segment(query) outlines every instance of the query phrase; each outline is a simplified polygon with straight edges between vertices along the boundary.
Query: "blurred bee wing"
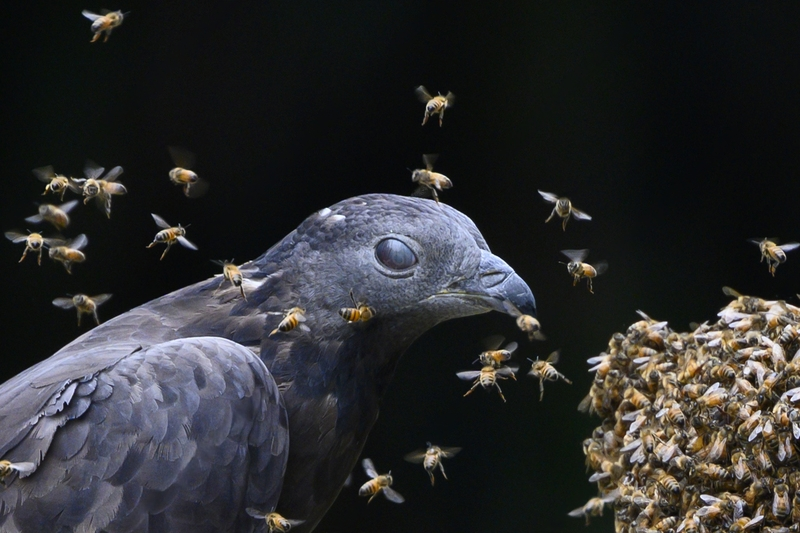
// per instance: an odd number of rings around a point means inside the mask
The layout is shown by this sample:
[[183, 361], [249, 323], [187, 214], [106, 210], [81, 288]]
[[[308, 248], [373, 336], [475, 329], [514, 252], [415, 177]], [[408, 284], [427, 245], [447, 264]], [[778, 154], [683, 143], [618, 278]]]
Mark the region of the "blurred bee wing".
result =
[[305, 522], [305, 520], [291, 519], [283, 519], [287, 521], [291, 527], [297, 526]]
[[103, 173], [105, 169], [97, 164], [91, 160], [87, 160], [84, 167], [84, 174], [87, 179], [99, 179]]
[[371, 459], [369, 458], [364, 458], [362, 461], [362, 466], [364, 469], [366, 474], [371, 478], [376, 478], [379, 476], [377, 472]]
[[76, 193], [81, 194], [82, 192], [83, 186], [86, 180], [82, 178], [76, 179], [70, 177], [67, 184], [68, 188], [72, 191]]
[[37, 224], [42, 222], [43, 220], [42, 216], [38, 214], [36, 214], [25, 218], [25, 221], [30, 223]]
[[504, 350], [508, 351], [509, 353], [513, 353], [518, 347], [518, 343], [516, 342], [512, 342], [505, 346]]
[[190, 198], [197, 198], [204, 195], [208, 190], [211, 184], [206, 180], [198, 178], [196, 182], [190, 185], [186, 190], [186, 196]]
[[743, 295], [737, 291], [727, 286], [723, 286], [722, 291], [725, 295], [737, 298], [742, 297]]
[[420, 85], [415, 89], [415, 93], [421, 102], [426, 103], [433, 98], [424, 86]]
[[785, 252], [787, 252], [795, 249], [799, 247], [800, 247], [800, 243], [794, 242], [790, 243], [787, 243], [779, 246]]
[[60, 298], [55, 298], [52, 302], [54, 306], [64, 309], [70, 309], [74, 306], [72, 298], [58, 297]]
[[424, 154], [423, 157], [423, 162], [427, 170], [432, 170], [433, 166], [438, 158], [438, 154]]
[[182, 147], [172, 146], [168, 146], [168, 151], [173, 162], [176, 166], [188, 169], [194, 169], [196, 157], [194, 153]]
[[246, 510], [247, 514], [254, 518], [261, 519], [265, 519], [267, 515], [261, 512], [254, 508], [250, 507], [249, 506]]
[[507, 299], [502, 302], [505, 309], [510, 315], [514, 317], [520, 317], [523, 313], [509, 300]]
[[504, 335], [497, 335], [489, 336], [483, 339], [481, 343], [485, 350], [496, 350], [501, 346], [505, 339]]
[[540, 190], [538, 190], [539, 194], [547, 201], [552, 203], [556, 203], [558, 201], [559, 197], [556, 195], [552, 193], [547, 192]]
[[447, 458], [454, 456], [462, 450], [462, 447], [440, 447], [440, 456]]
[[114, 181], [117, 177], [123, 173], [123, 167], [119, 166], [115, 166], [117, 167], [112, 168], [103, 179], [106, 181], [110, 182]]
[[196, 250], [198, 250], [198, 247], [190, 241], [184, 237], [183, 236], [179, 236], [178, 238], [177, 236], [177, 241], [183, 246], [189, 249]]
[[153, 213], [151, 213], [151, 215], [157, 225], [158, 226], [162, 228], [166, 229], [170, 228], [170, 226], [164, 219], [157, 215]]
[[382, 491], [385, 497], [389, 500], [396, 503], [403, 503], [406, 499], [396, 491], [390, 487], [384, 487]]
[[548, 363], [552, 364], [556, 364], [558, 361], [560, 357], [560, 350], [556, 350], [549, 355], [546, 361]]
[[30, 462], [18, 462], [11, 465], [12, 468], [17, 471], [23, 473], [33, 472], [36, 467], [34, 463]]
[[91, 297], [91, 299], [98, 306], [109, 300], [112, 296], [112, 294], [109, 294], [106, 293]]
[[101, 15], [92, 12], [87, 10], [83, 10], [82, 13], [83, 16], [92, 21], [97, 20], [95, 19], [101, 18]]
[[68, 241], [61, 237], [55, 237], [53, 238], [44, 238], [43, 241], [44, 246], [49, 248], [59, 246], [65, 246]]
[[70, 211], [78, 204], [78, 200], [72, 200], [58, 206], [59, 209], [66, 213]]
[[514, 374], [518, 371], [518, 367], [516, 366], [502, 366], [502, 367], [496, 370], [496, 374], [504, 376], [514, 376]]
[[591, 216], [584, 212], [573, 207], [571, 209], [572, 217], [573, 215], [576, 219], [583, 220], [591, 220], [592, 218]]
[[33, 172], [40, 181], [49, 183], [54, 176], [55, 178], [55, 173], [52, 165], [47, 165], [47, 166], [35, 168]]
[[6, 231], [4, 234], [6, 238], [14, 243], [18, 243], [27, 240], [28, 236], [19, 232], [11, 230], [12, 231]]
[[422, 463], [426, 456], [426, 449], [422, 449], [409, 453], [404, 456], [404, 460], [413, 463]]
[[69, 247], [73, 249], [80, 250], [88, 244], [88, 239], [85, 234], [81, 234], [76, 237], [69, 243]]
[[452, 92], [448, 91], [448, 92], [445, 96], [445, 98], [447, 102], [447, 106], [449, 107], [454, 105], [455, 97], [455, 96]]
[[464, 371], [456, 373], [456, 375], [459, 379], [466, 380], [473, 380], [479, 376], [481, 372], [479, 371]]
[[607, 271], [608, 267], [608, 264], [605, 260], [593, 265], [598, 276], [602, 274]]
[[574, 262], [581, 262], [585, 259], [588, 254], [588, 249], [579, 249], [575, 250], [570, 249], [566, 250], [562, 250], [562, 254]]

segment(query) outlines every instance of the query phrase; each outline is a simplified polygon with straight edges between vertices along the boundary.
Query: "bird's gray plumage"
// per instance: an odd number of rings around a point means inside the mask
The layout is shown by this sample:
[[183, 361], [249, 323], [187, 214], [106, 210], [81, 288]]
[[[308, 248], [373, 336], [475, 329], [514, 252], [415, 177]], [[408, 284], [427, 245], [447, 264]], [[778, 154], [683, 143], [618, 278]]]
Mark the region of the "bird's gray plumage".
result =
[[[307, 521], [297, 531], [310, 531], [329, 508], [358, 458], [400, 356], [415, 339], [442, 320], [494, 310], [505, 311], [508, 300], [525, 313], [535, 313], [531, 290], [503, 261], [492, 254], [474, 224], [458, 211], [425, 199], [370, 194], [347, 200], [314, 214], [259, 258], [241, 266], [248, 300], [220, 276], [190, 286], [140, 306], [89, 331], [51, 357], [0, 386], [0, 459], [36, 462], [35, 472], [11, 476], [0, 490], [0, 527], [4, 531], [249, 531], [261, 525], [244, 511], [249, 507]], [[375, 247], [386, 238], [397, 239], [415, 252], [417, 264], [397, 272], [380, 263]], [[350, 291], [378, 312], [368, 323], [349, 323], [338, 315], [339, 308], [350, 305]], [[295, 306], [304, 307], [308, 331], [299, 329], [271, 334], [283, 317], [282, 313]]]

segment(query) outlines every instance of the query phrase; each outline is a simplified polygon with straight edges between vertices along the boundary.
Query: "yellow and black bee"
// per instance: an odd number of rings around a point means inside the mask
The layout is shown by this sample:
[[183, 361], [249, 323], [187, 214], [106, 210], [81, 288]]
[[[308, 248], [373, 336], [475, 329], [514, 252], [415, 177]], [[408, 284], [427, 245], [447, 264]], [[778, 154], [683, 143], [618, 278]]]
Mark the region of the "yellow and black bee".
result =
[[310, 331], [307, 325], [303, 324], [306, 320], [305, 313], [305, 309], [297, 306], [286, 311], [284, 317], [275, 329], [271, 330], [269, 337], [278, 332], [288, 332], [296, 328], [305, 331]]
[[103, 42], [107, 42], [113, 29], [121, 25], [124, 18], [128, 13], [123, 13], [120, 10], [116, 11], [101, 10], [101, 15], [87, 10], [82, 11], [83, 16], [92, 21], [91, 30], [95, 34], [90, 42], [96, 42], [102, 33], [106, 33]]
[[424, 86], [420, 85], [415, 90], [416, 95], [420, 101], [426, 104], [425, 109], [425, 114], [422, 123], [423, 127], [431, 116], [438, 114], [440, 127], [442, 126], [444, 113], [445, 109], [452, 106], [454, 102], [455, 96], [451, 91], [444, 95], [439, 94], [433, 97]]
[[170, 226], [163, 218], [155, 214], [151, 214], [156, 224], [163, 229], [157, 233], [153, 241], [145, 248], [150, 248], [160, 243], [166, 244], [166, 248], [162, 254], [160, 260], [162, 260], [173, 244], [177, 242], [188, 249], [197, 250], [197, 246], [185, 238], [186, 231], [186, 227], [179, 225], [175, 227]]
[[380, 475], [377, 473], [373, 463], [368, 457], [362, 460], [362, 465], [366, 473], [371, 479], [362, 485], [359, 490], [359, 496], [369, 496], [368, 504], [380, 493], [383, 493], [386, 498], [391, 501], [397, 503], [404, 503], [404, 497], [391, 488], [393, 481], [391, 471], [387, 474]]
[[365, 322], [374, 317], [376, 313], [375, 309], [364, 302], [357, 302], [352, 289], [351, 288], [349, 295], [354, 307], [344, 307], [339, 310], [339, 315], [350, 323], [357, 322]]

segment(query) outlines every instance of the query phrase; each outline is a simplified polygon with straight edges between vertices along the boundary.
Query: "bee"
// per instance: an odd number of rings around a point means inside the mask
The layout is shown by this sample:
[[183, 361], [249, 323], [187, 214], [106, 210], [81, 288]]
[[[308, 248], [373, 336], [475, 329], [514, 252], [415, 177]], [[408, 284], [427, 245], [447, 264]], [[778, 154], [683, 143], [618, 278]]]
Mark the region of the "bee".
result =
[[247, 508], [246, 511], [251, 517], [261, 520], [265, 520], [266, 523], [267, 533], [285, 533], [291, 530], [292, 527], [299, 525], [305, 522], [304, 520], [297, 520], [284, 518], [283, 516], [273, 511], [265, 514], [253, 508]]
[[569, 199], [565, 197], [559, 197], [552, 193], [538, 190], [539, 194], [548, 202], [555, 204], [550, 216], [544, 221], [547, 223], [556, 215], [562, 219], [562, 229], [564, 232], [569, 219], [572, 215], [578, 220], [584, 220], [588, 221], [593, 218], [586, 213], [574, 207]]
[[349, 293], [353, 306], [352, 308], [344, 307], [346, 308], [340, 308], [339, 315], [350, 323], [355, 322], [366, 322], [375, 316], [376, 312], [374, 308], [363, 302], [357, 302], [352, 289], [351, 289]]
[[440, 92], [436, 97], [431, 95], [424, 86], [420, 85], [415, 90], [416, 95], [420, 101], [426, 104], [424, 117], [422, 123], [423, 127], [427, 123], [428, 119], [433, 115], [439, 114], [439, 122], [441, 128], [445, 109], [452, 106], [454, 102], [455, 96], [452, 92], [449, 92], [443, 97]]
[[100, 322], [97, 313], [97, 307], [111, 298], [112, 294], [102, 294], [90, 297], [83, 294], [77, 294], [69, 298], [61, 297], [54, 299], [52, 303], [57, 307], [64, 309], [69, 309], [74, 307], [77, 311], [77, 322], [79, 327], [81, 323], [81, 318], [83, 314], [92, 315], [97, 326]]
[[697, 405], [702, 408], [710, 408], [720, 406], [724, 403], [728, 395], [727, 391], [721, 386], [720, 382], [715, 382], [712, 386], [707, 389], [700, 397], [696, 399]]
[[194, 198], [201, 196], [207, 192], [209, 185], [207, 181], [200, 178], [195, 172], [189, 169], [195, 166], [195, 155], [191, 152], [181, 147], [170, 146], [168, 149], [173, 162], [177, 166], [169, 171], [169, 179], [173, 184], [182, 186], [185, 197]]
[[696, 516], [701, 518], [708, 517], [708, 520], [713, 520], [733, 510], [733, 506], [730, 500], [720, 498], [706, 494], [701, 494], [700, 498], [706, 505], [697, 510]]
[[792, 500], [791, 518], [791, 522], [796, 524], [796, 523], [800, 522], [800, 491], [795, 490], [794, 496]]
[[287, 332], [292, 330], [298, 328], [304, 331], [311, 331], [303, 322], [306, 322], [305, 309], [298, 307], [294, 307], [285, 312], [284, 317], [278, 325], [278, 327], [272, 330], [269, 335], [270, 336], [278, 332]]
[[752, 473], [747, 463], [745, 455], [742, 451], [737, 451], [732, 454], [731, 459], [734, 475], [742, 484], [749, 484], [752, 480]]
[[78, 200], [72, 200], [57, 206], [50, 204], [41, 204], [38, 208], [38, 214], [30, 216], [25, 219], [28, 222], [36, 224], [46, 221], [50, 223], [59, 230], [63, 230], [69, 225], [70, 221], [68, 214], [77, 204]]
[[483, 341], [487, 349], [479, 355], [475, 362], [479, 361], [483, 366], [491, 366], [494, 368], [501, 368], [505, 362], [509, 361], [514, 351], [517, 349], [518, 345], [516, 342], [509, 343], [505, 348], [499, 349], [500, 345], [504, 342], [504, 337], [498, 335], [487, 338]]
[[31, 462], [21, 462], [13, 463], [7, 460], [0, 460], [0, 483], [5, 484], [5, 480], [12, 472], [25, 473], [32, 473], [35, 469], [35, 464]]
[[578, 250], [562, 250], [562, 254], [569, 258], [571, 262], [567, 263], [566, 262], [568, 273], [573, 276], [573, 287], [583, 278], [586, 278], [589, 292], [593, 294], [592, 279], [602, 274], [607, 270], [608, 264], [604, 261], [598, 263], [594, 266], [583, 262], [588, 254], [588, 249], [582, 249]]
[[426, 448], [408, 454], [403, 458], [407, 461], [413, 463], [422, 463], [425, 470], [428, 474], [433, 487], [435, 482], [434, 473], [437, 466], [438, 466], [444, 478], [447, 479], [443, 465], [442, 459], [446, 458], [450, 458], [457, 454], [463, 448], [457, 447], [441, 447], [433, 445], [428, 441]]
[[126, 194], [127, 190], [124, 185], [115, 181], [119, 175], [123, 174], [123, 168], [119, 166], [112, 168], [101, 180], [100, 176], [104, 173], [104, 168], [90, 160], [87, 161], [84, 169], [85, 179], [75, 179], [70, 181], [70, 188], [77, 192], [81, 192], [84, 197], [84, 206], [93, 198], [94, 198], [98, 208], [110, 218], [111, 208], [111, 201], [112, 195], [119, 195]]
[[102, 10], [100, 15], [87, 10], [83, 10], [82, 15], [86, 18], [92, 21], [91, 30], [94, 34], [91, 43], [97, 41], [101, 34], [105, 32], [104, 42], [107, 42], [110, 35], [113, 29], [121, 25], [125, 16], [130, 13], [122, 13], [121, 10], [116, 11]]
[[652, 404], [650, 399], [641, 392], [634, 387], [630, 385], [625, 391], [622, 397], [633, 405], [635, 409], [650, 409]]
[[541, 326], [538, 320], [533, 316], [524, 314], [514, 305], [510, 301], [506, 300], [502, 303], [508, 313], [516, 318], [516, 323], [519, 329], [528, 334], [529, 341], [538, 340], [546, 340], [545, 335], [541, 333]]
[[416, 196], [427, 196], [429, 193], [437, 203], [439, 203], [438, 192], [452, 187], [452, 181], [446, 176], [440, 173], [433, 172], [433, 166], [439, 154], [423, 154], [423, 160], [426, 169], [417, 169], [412, 171], [412, 182], [417, 183], [418, 187], [414, 194]]
[[496, 388], [501, 399], [506, 403], [506, 400], [499, 385], [498, 380], [503, 379], [507, 379], [515, 374], [517, 367], [512, 367], [504, 366], [500, 368], [496, 368], [490, 365], [486, 365], [479, 371], [463, 371], [456, 374], [459, 379], [466, 380], [474, 380], [472, 387], [464, 394], [465, 397], [472, 393], [479, 384], [485, 389]]
[[733, 520], [734, 520], [729, 529], [729, 533], [743, 533], [761, 522], [764, 518], [764, 514], [758, 514], [751, 519], [750, 517], [744, 516], [744, 502], [738, 502], [734, 508]]
[[764, 449], [760, 442], [752, 447], [753, 454], [756, 464], [761, 471], [766, 472], [772, 472], [774, 469], [773, 465], [768, 453]]
[[774, 241], [766, 238], [762, 240], [750, 239], [749, 241], [759, 246], [761, 254], [761, 261], [767, 260], [769, 272], [774, 276], [778, 265], [786, 261], [786, 253], [800, 247], [800, 243], [794, 242], [785, 244], [780, 246]]
[[223, 279], [231, 282], [233, 286], [239, 288], [242, 298], [247, 300], [243, 287], [243, 275], [239, 268], [232, 261], [212, 260], [212, 262], [223, 267]]
[[66, 176], [56, 174], [52, 166], [48, 164], [48, 166], [33, 169], [33, 172], [40, 181], [47, 183], [44, 191], [41, 195], [46, 195], [48, 192], [59, 196], [61, 201], [63, 202], [63, 198], [70, 182]]
[[782, 521], [790, 514], [792, 508], [789, 493], [789, 488], [785, 483], [784, 479], [780, 478], [776, 482], [773, 488], [774, 494], [772, 504], [772, 512], [775, 517]]
[[550, 354], [546, 360], [542, 361], [538, 360], [532, 361], [532, 367], [528, 374], [539, 379], [540, 397], [540, 401], [543, 401], [544, 387], [544, 381], [554, 381], [561, 379], [570, 385], [572, 382], [554, 368], [560, 357], [560, 350], [556, 350]]
[[696, 473], [703, 477], [705, 477], [714, 481], [722, 481], [730, 479], [730, 472], [721, 466], [714, 463], [706, 463], [700, 462], [695, 467]]
[[49, 250], [49, 256], [52, 260], [57, 261], [62, 263], [68, 274], [71, 274], [71, 268], [74, 263], [81, 263], [85, 261], [85, 255], [80, 250], [88, 244], [88, 239], [85, 234], [81, 234], [70, 241], [66, 241], [58, 239], [51, 239], [51, 246]]
[[56, 242], [54, 239], [44, 238], [40, 233], [29, 233], [28, 236], [17, 231], [12, 230], [5, 232], [6, 238], [15, 243], [25, 242], [25, 247], [21, 259], [19, 260], [20, 264], [25, 258], [29, 251], [33, 253], [38, 254], [37, 263], [41, 265], [42, 252], [44, 248], [49, 246]]
[[159, 243], [165, 243], [166, 247], [160, 259], [162, 260], [173, 244], [177, 242], [183, 246], [192, 250], [198, 250], [197, 246], [185, 238], [186, 229], [179, 224], [177, 227], [172, 227], [162, 218], [155, 214], [151, 214], [156, 224], [163, 229], [156, 234], [154, 240], [145, 248], [150, 248]]
[[585, 516], [586, 524], [588, 526], [590, 522], [590, 516], [602, 516], [605, 505], [613, 502], [618, 497], [619, 493], [618, 491], [615, 491], [603, 497], [594, 497], [588, 500], [586, 504], [569, 512], [567, 516], [576, 517]]
[[391, 471], [387, 474], [380, 475], [377, 473], [373, 463], [370, 458], [366, 458], [361, 462], [365, 472], [371, 479], [362, 485], [359, 490], [359, 496], [370, 496], [368, 503], [372, 501], [377, 494], [382, 493], [389, 500], [396, 503], [404, 503], [404, 497], [391, 488], [393, 481]]

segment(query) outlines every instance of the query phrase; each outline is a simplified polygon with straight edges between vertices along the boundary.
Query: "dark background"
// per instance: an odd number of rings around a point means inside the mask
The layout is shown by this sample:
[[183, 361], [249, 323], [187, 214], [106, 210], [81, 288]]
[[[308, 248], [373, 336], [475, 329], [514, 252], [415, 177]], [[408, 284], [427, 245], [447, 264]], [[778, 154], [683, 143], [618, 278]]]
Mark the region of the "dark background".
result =
[[[355, 471], [355, 488], [345, 489], [318, 531], [612, 531], [613, 520], [608, 516], [589, 527], [565, 514], [595, 494], [584, 467], [581, 444], [598, 421], [575, 411], [591, 384], [585, 360], [604, 349], [611, 334], [637, 320], [636, 308], [683, 331], [691, 321], [712, 320], [725, 301], [722, 285], [767, 298], [796, 299], [800, 252], [793, 253], [772, 279], [749, 238], [798, 239], [800, 106], [800, 5], [795, 2], [550, 2], [546, 3], [318, 2], [292, 0], [251, 3], [170, 1], [112, 4], [36, 2], [0, 7], [2, 230], [33, 228], [22, 219], [35, 213], [43, 186], [30, 169], [51, 163], [58, 172], [78, 177], [87, 157], [108, 168], [122, 164], [129, 195], [115, 198], [110, 221], [92, 206], [76, 208], [67, 236], [88, 233], [87, 263], [75, 266], [72, 277], [51, 261], [17, 263], [23, 246], [2, 243], [4, 349], [2, 380], [47, 357], [88, 327], [76, 328], [74, 313], [52, 307], [52, 298], [78, 292], [115, 294], [99, 311], [104, 320], [165, 293], [218, 273], [209, 259], [252, 260], [314, 211], [350, 196], [372, 192], [410, 193], [409, 170], [420, 166], [422, 153], [441, 153], [436, 168], [454, 181], [442, 199], [473, 218], [495, 253], [507, 260], [534, 290], [547, 342], [529, 344], [509, 317], [492, 314], [442, 324], [420, 339], [404, 357], [365, 450], [382, 472], [391, 468], [407, 502], [399, 507], [381, 498], [368, 505], [355, 494], [365, 475]], [[542, 403], [533, 378], [503, 384], [508, 404], [481, 390], [463, 399], [467, 385], [453, 374], [470, 367], [483, 337], [498, 333], [520, 342], [519, 361], [563, 349], [559, 367], [575, 384], [549, 383]], [[191, 201], [168, 182], [168, 145], [186, 146], [198, 155], [197, 172], [212, 183], [208, 195]], [[465, 449], [446, 464], [450, 479], [431, 488], [423, 469], [401, 458], [427, 441]], [[609, 271], [595, 281], [595, 294], [570, 284], [559, 250], [590, 247], [589, 261], [608, 260]], [[145, 250], [157, 230], [151, 211], [173, 223], [191, 224], [188, 237], [201, 248], [197, 253], [177, 247], [160, 263], [161, 248]], [[551, 211], [536, 189], [563, 194], [595, 218], [589, 223], [571, 220], [566, 232], [543, 221]], [[441, 129], [435, 121], [421, 128], [423, 109], [412, 90], [419, 84], [458, 96]], [[107, 43], [94, 42], [82, 9], [132, 11]]]

